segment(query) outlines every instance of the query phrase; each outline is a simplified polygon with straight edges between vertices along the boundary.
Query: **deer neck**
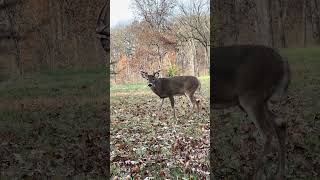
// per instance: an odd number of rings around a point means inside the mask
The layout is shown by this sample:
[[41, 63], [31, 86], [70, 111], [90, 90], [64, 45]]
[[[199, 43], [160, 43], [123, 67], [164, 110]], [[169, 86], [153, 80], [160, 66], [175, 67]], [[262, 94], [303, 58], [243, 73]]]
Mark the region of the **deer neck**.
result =
[[150, 88], [152, 89], [152, 91], [160, 97], [162, 97], [161, 90], [161, 80], [159, 79], [158, 78], [155, 82], [154, 86]]

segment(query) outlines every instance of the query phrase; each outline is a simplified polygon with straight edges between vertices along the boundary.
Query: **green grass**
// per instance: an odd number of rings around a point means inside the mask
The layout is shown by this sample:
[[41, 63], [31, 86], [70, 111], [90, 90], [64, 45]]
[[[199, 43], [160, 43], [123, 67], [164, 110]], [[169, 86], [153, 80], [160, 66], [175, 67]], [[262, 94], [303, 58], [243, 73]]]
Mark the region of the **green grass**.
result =
[[[147, 87], [147, 83], [145, 82], [140, 82], [138, 83], [121, 84], [111, 85], [110, 88], [110, 92], [131, 92], [139, 90], [140, 91], [148, 91], [151, 89]], [[210, 82], [210, 76], [202, 76], [197, 79], [199, 79], [201, 83], [205, 83], [207, 86]]]
[[292, 73], [292, 80], [293, 78], [292, 84], [293, 88], [298, 88], [307, 85], [308, 87], [311, 86], [314, 88], [316, 88], [320, 82], [318, 77], [320, 77], [320, 70], [319, 72], [320, 66], [320, 48], [314, 48], [316, 47], [312, 48], [302, 48], [286, 49], [282, 49], [281, 53], [289, 60]]
[[142, 83], [128, 84], [113, 85], [112, 84], [110, 88], [110, 92], [124, 92], [140, 90], [148, 90], [148, 86], [147, 88], [146, 83], [144, 83], [140, 82]]
[[[0, 85], [0, 99], [7, 98], [16, 99], [20, 98], [45, 97], [43, 98], [50, 97], [77, 96], [87, 96], [87, 94], [94, 95], [100, 95], [95, 92], [105, 92], [106, 86], [106, 72], [103, 70], [71, 70], [70, 71], [64, 70], [48, 71], [35, 74], [26, 74], [23, 79], [16, 79]], [[100, 81], [96, 82], [98, 78]]]

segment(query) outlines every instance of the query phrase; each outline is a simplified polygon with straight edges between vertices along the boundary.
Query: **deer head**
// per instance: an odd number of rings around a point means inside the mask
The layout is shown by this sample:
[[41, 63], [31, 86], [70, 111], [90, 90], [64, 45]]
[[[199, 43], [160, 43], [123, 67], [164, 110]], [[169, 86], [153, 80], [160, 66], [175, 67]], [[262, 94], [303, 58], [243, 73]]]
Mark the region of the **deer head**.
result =
[[159, 70], [157, 71], [152, 74], [148, 74], [147, 72], [141, 71], [140, 72], [142, 77], [148, 80], [148, 87], [155, 87], [156, 85], [157, 79], [159, 78], [160, 74], [159, 72], [162, 70]]

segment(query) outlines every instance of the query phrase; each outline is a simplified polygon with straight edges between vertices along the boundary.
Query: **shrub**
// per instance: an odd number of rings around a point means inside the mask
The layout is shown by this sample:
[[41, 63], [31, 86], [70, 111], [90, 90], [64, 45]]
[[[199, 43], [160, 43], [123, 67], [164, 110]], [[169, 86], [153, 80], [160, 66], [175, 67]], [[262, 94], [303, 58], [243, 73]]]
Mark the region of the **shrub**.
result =
[[179, 68], [175, 65], [171, 65], [173, 66], [170, 66], [167, 73], [168, 75], [168, 77], [172, 77], [177, 75], [178, 69]]

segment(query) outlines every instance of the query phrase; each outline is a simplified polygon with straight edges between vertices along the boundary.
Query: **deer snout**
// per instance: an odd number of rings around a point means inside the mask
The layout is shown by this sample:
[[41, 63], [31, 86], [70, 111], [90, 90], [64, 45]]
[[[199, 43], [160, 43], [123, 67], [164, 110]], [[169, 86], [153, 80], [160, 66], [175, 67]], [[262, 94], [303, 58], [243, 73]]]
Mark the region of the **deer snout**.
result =
[[152, 84], [150, 83], [148, 83], [148, 87], [152, 87]]

